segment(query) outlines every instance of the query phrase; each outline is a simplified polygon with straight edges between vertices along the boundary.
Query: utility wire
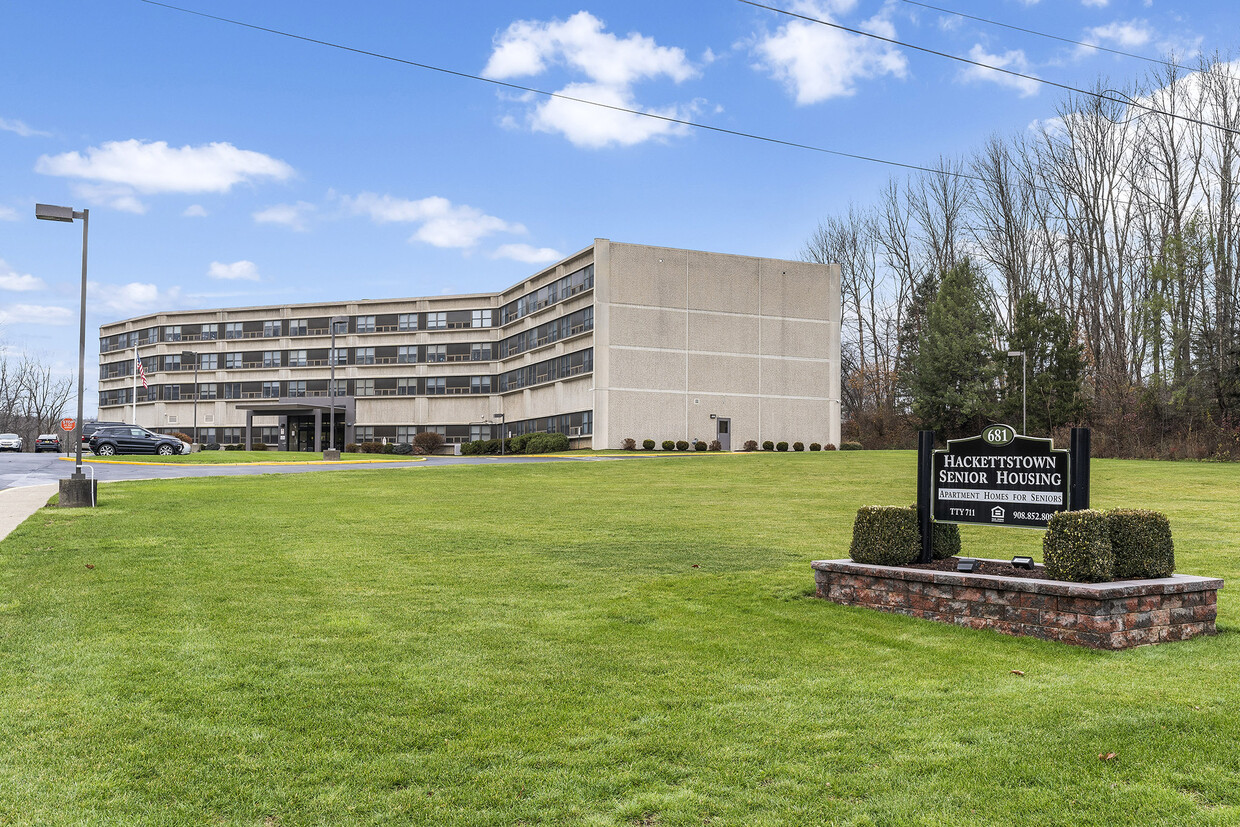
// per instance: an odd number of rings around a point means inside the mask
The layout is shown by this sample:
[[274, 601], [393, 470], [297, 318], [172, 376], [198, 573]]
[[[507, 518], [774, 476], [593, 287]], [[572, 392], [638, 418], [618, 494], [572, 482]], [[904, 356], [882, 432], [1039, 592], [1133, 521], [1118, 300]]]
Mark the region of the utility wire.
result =
[[1058, 41], [1069, 44], [1088, 48], [1121, 56], [1158, 64], [1171, 68], [1192, 71], [1196, 69], [1167, 60], [1141, 55], [1107, 47], [1098, 44], [1074, 40], [1069, 38], [1001, 22], [948, 9], [913, 0], [900, 0], [908, 4], [990, 25]]
[[1240, 135], [1240, 130], [1223, 125], [1169, 112], [1125, 98], [1113, 97], [1108, 93], [1093, 92], [1066, 84], [959, 56], [842, 25], [837, 23], [790, 11], [751, 0], [736, 0], [741, 3], [791, 17], [906, 48], [1053, 87], [1080, 95], [1114, 103], [1119, 103], [1151, 113], [1207, 127], [1215, 128], [1233, 134]]
[[521, 85], [353, 47], [176, 6], [156, 0], [140, 0], [142, 3], [288, 38], [456, 77], [489, 84], [504, 88], [587, 105], [726, 135], [851, 159], [923, 172], [939, 174], [981, 182], [984, 178], [966, 173], [852, 153], [705, 124], [674, 117], [591, 100]]

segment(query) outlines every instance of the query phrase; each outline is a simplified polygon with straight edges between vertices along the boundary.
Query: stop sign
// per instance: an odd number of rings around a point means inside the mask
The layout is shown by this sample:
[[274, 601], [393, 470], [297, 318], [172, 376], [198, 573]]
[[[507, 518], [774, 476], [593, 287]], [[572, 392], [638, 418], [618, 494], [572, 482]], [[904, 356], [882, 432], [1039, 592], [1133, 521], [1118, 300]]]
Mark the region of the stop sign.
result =
[[66, 432], [73, 431], [76, 426], [76, 421], [72, 418], [65, 418], [61, 420], [60, 425], [61, 429]]

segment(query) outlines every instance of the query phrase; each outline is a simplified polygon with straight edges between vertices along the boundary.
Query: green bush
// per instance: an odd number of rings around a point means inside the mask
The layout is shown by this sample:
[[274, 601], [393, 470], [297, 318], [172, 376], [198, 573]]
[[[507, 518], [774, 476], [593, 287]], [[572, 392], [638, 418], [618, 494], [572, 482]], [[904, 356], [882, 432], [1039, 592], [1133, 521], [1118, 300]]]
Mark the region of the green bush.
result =
[[773, 451], [775, 447], [774, 443], [769, 440], [762, 442], [762, 451]]
[[708, 444], [704, 441], [698, 440], [693, 443], [693, 447], [695, 451], [706, 451], [708, 448]]
[[674, 451], [676, 448], [676, 443], [671, 440], [664, 440], [661, 446], [663, 451]]
[[1114, 570], [1114, 556], [1110, 540], [1106, 515], [1098, 510], [1088, 510], [1059, 512], [1051, 515], [1043, 541], [1043, 558], [1047, 576], [1052, 579], [1076, 582], [1102, 582], [1112, 579]]
[[260, 441], [256, 441], [252, 443], [251, 450], [256, 451], [264, 451], [268, 450], [268, 445]]
[[789, 444], [785, 441], [781, 441], [776, 444], [776, 450], [780, 452], [786, 452], [789, 448]]
[[[956, 524], [944, 523], [935, 523], [932, 538], [932, 558], [936, 560], [947, 559], [959, 555], [961, 550], [961, 544], [959, 528]], [[916, 525], [916, 507], [913, 505], [914, 524]]]
[[390, 455], [395, 453], [395, 443], [389, 442], [383, 442], [381, 449], [381, 453], [386, 455]]
[[822, 451], [822, 445], [816, 442], [811, 442], [809, 446], [809, 451], [813, 452]]
[[[862, 450], [863, 446], [858, 442], [842, 442], [838, 449], [842, 450]], [[830, 447], [828, 450], [832, 450]]]
[[224, 450], [229, 451], [236, 451], [241, 450], [243, 446], [239, 443], [225, 445]]
[[559, 433], [540, 433], [530, 435], [523, 445], [523, 453], [528, 454], [540, 454], [564, 451], [569, 449], [569, 441], [566, 435]]
[[433, 431], [424, 431], [415, 434], [412, 444], [424, 454], [434, 454], [438, 449], [444, 445], [445, 439], [443, 435]]
[[349, 443], [344, 447], [344, 451], [350, 453], [356, 453], [360, 451], [360, 446], [356, 443]]
[[849, 556], [854, 562], [881, 565], [898, 566], [914, 562], [920, 554], [920, 539], [915, 512], [906, 507], [886, 506], [864, 506], [859, 509], [855, 518]]
[[[887, 507], [871, 506], [865, 508], [873, 512], [882, 512], [882, 516], [874, 517], [872, 512], [868, 517], [869, 521], [877, 520], [886, 532], [905, 539], [911, 537], [912, 549], [911, 556], [906, 562], [915, 562], [920, 556], [921, 542], [916, 506], [900, 507]], [[960, 533], [957, 525], [946, 523], [935, 523], [932, 536], [932, 558], [936, 560], [946, 559], [959, 555], [961, 548]], [[895, 556], [902, 557], [907, 556], [907, 551], [901, 551]], [[901, 528], [893, 528], [895, 524], [902, 522], [906, 524]], [[902, 565], [905, 563], [880, 563], [884, 565]], [[856, 562], [874, 562], [870, 560], [859, 560], [854, 556]], [[855, 524], [854, 529], [854, 545], [857, 537]], [[857, 520], [861, 519], [860, 511]]]
[[676, 450], [681, 451], [686, 451], [689, 449], [689, 445], [688, 441], [684, 440], [678, 440], [675, 444]]
[[642, 444], [643, 450], [650, 451], [654, 450], [656, 446], [655, 440], [651, 439], [645, 439]]
[[413, 454], [413, 445], [409, 443], [397, 443], [394, 444], [392, 453], [398, 455], [409, 455]]
[[805, 449], [804, 443], [797, 441], [792, 444], [792, 450], [795, 452], [803, 452]]
[[1113, 575], [1115, 579], [1142, 579], [1168, 577], [1174, 572], [1174, 549], [1169, 521], [1165, 515], [1155, 511], [1135, 509], [1114, 509], [1106, 512], [1108, 532], [1114, 558], [1114, 570]]
[[624, 450], [631, 451], [636, 449], [636, 441], [631, 438], [626, 438], [621, 441], [621, 448]]
[[213, 451], [217, 451], [221, 450], [221, 443], [213, 442], [205, 445], [205, 450]]

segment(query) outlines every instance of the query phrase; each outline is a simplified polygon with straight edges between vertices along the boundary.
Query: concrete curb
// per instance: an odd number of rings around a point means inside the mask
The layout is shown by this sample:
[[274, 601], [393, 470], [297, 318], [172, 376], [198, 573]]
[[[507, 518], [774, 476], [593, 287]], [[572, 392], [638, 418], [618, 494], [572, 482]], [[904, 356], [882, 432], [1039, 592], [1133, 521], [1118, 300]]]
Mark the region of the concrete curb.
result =
[[0, 542], [4, 538], [47, 503], [48, 499], [58, 492], [58, 484], [52, 483], [39, 485], [12, 488], [0, 490]]
[[[267, 462], [261, 461], [229, 463], [185, 463], [132, 461], [124, 460], [84, 459], [83, 464], [101, 464], [141, 466], [188, 467], [238, 467], [261, 466], [306, 465], [326, 465], [330, 466], [351, 465], [387, 464], [403, 462], [417, 462], [426, 461], [427, 457], [413, 457], [394, 459], [341, 460], [337, 461], [316, 460], [298, 461], [282, 461]], [[74, 458], [61, 458], [62, 461], [75, 462]]]

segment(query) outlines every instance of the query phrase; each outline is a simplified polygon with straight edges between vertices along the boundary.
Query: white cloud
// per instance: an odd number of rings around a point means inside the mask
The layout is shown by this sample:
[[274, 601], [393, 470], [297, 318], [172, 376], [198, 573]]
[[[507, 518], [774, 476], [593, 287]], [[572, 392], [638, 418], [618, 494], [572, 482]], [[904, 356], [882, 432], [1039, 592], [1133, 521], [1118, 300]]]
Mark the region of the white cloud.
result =
[[[1141, 47], [1149, 43], [1153, 37], [1153, 33], [1146, 20], [1132, 20], [1126, 22], [1116, 21], [1106, 25], [1088, 28], [1085, 32], [1084, 40], [1088, 43], [1099, 45], [1111, 44], [1125, 49]], [[1095, 51], [1086, 47], [1079, 47], [1078, 51], [1090, 53]]]
[[0, 258], [0, 290], [19, 292], [25, 292], [39, 290], [47, 287], [41, 279], [29, 274], [20, 274]]
[[208, 214], [205, 208], [198, 204], [193, 204], [186, 208], [182, 214], [185, 217], [206, 217]]
[[20, 324], [66, 325], [75, 321], [77, 317], [75, 311], [63, 307], [43, 305], [15, 304], [0, 306], [0, 323]]
[[92, 307], [105, 309], [121, 315], [135, 315], [144, 311], [172, 309], [180, 302], [181, 290], [177, 286], [162, 291], [156, 284], [133, 282], [122, 285], [114, 285], [90, 281], [87, 287]]
[[506, 244], [498, 247], [492, 255], [492, 258], [499, 259], [504, 258], [530, 264], [541, 264], [554, 262], [564, 258], [563, 254], [552, 248], [538, 248], [525, 244]]
[[9, 221], [14, 221], [18, 220], [18, 213], [16, 209], [11, 207], [0, 205], [0, 220]]
[[[564, 21], [516, 21], [495, 39], [494, 49], [482, 74], [500, 80], [540, 75], [556, 65], [586, 76], [586, 82], [575, 82], [561, 89], [560, 94], [619, 107], [684, 119], [695, 107], [670, 105], [653, 111], [638, 103], [632, 87], [640, 81], [667, 78], [678, 84], [699, 74], [681, 48], [659, 46], [654, 39], [634, 32], [622, 38], [606, 31], [604, 22], [582, 10]], [[683, 126], [623, 112], [612, 111], [554, 97], [533, 106], [527, 113], [527, 125], [534, 130], [562, 134], [575, 145], [597, 148], [613, 145], [625, 146], [683, 131]], [[515, 119], [504, 118], [504, 123], [515, 126]], [[707, 52], [704, 61], [713, 60], [713, 54]], [[599, 128], [598, 121], [606, 121], [606, 128]], [[519, 100], [527, 103], [532, 99], [527, 95]]]
[[207, 274], [209, 278], [225, 280], [242, 280], [257, 281], [260, 277], [256, 266], [253, 262], [246, 260], [240, 260], [229, 264], [213, 261], [209, 266]]
[[[757, 59], [756, 66], [786, 86], [800, 106], [855, 94], [857, 81], [888, 75], [904, 78], [907, 68], [906, 58], [893, 46], [806, 20], [791, 20], [772, 34], [765, 34], [755, 41], [752, 50]], [[817, 19], [833, 21], [834, 16], [850, 10], [854, 3], [801, 0], [792, 4], [792, 11]], [[886, 37], [895, 37], [894, 26], [880, 13], [858, 27]]]
[[35, 136], [44, 137], [49, 137], [50, 133], [39, 131], [32, 128], [20, 120], [11, 120], [0, 118], [0, 131], [5, 131], [12, 132], [22, 137], [31, 137]]
[[433, 196], [418, 200], [410, 200], [372, 193], [362, 193], [355, 197], [344, 196], [341, 200], [353, 213], [368, 216], [377, 223], [413, 223], [421, 225], [410, 239], [430, 244], [437, 247], [454, 248], [472, 247], [483, 237], [499, 232], [522, 234], [527, 230], [522, 224], [508, 222], [466, 205], [454, 205], [445, 198]]
[[295, 204], [277, 204], [252, 214], [254, 219], [257, 223], [266, 223], [286, 226], [295, 231], [303, 232], [308, 229], [307, 221], [308, 215], [316, 210], [315, 206], [307, 202], [300, 201]]
[[1096, 7], [1100, 8], [1108, 5], [1109, 0], [1082, 0], [1083, 5], [1090, 7]]
[[135, 193], [151, 194], [172, 193], [226, 193], [235, 185], [260, 179], [286, 180], [294, 174], [293, 168], [284, 162], [259, 152], [239, 149], [225, 142], [175, 148], [162, 141], [150, 142], [131, 139], [104, 143], [101, 147], [91, 147], [83, 154], [75, 151], [52, 156], [44, 155], [37, 160], [35, 170], [43, 174], [80, 179], [89, 183], [79, 184], [77, 189], [84, 196], [122, 210], [143, 213], [146, 208], [135, 198]]
[[[977, 66], [968, 66], [959, 73], [962, 80], [989, 82], [1017, 90], [1022, 98], [1037, 94], [1040, 84], [1033, 79], [1020, 77]], [[968, 54], [971, 60], [1027, 74], [1031, 74], [1028, 62], [1022, 50], [1012, 50], [1000, 55], [989, 54], [980, 44], [973, 47]]]

